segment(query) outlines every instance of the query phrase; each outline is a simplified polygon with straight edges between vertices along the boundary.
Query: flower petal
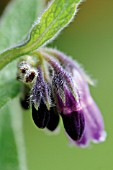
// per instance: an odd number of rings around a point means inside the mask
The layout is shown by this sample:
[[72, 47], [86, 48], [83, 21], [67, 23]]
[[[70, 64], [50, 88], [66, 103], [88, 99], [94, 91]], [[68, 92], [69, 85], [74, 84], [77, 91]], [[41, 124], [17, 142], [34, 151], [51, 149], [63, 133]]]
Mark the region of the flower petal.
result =
[[80, 139], [84, 131], [85, 123], [83, 113], [80, 111], [74, 111], [71, 113], [66, 115], [62, 113], [61, 114], [63, 121], [64, 127], [68, 135], [75, 141], [81, 140]]
[[81, 136], [80, 140], [76, 141], [76, 145], [82, 148], [88, 147], [90, 142], [90, 137], [89, 128], [85, 122], [85, 127], [82, 137]]
[[56, 107], [52, 107], [50, 110], [50, 118], [48, 123], [46, 127], [47, 127], [48, 130], [53, 131], [56, 129], [59, 123], [60, 118], [57, 112], [56, 111]]
[[37, 111], [33, 104], [32, 105], [32, 117], [34, 121], [34, 123], [35, 123], [37, 127], [42, 128], [42, 129], [45, 128], [49, 121], [50, 117], [50, 113], [47, 108], [45, 104], [41, 101], [40, 105]]
[[29, 101], [25, 99], [24, 101], [24, 99], [20, 99], [20, 103], [23, 109], [28, 110], [29, 108]]
[[100, 142], [105, 140], [106, 136], [104, 130], [104, 124], [103, 119], [101, 113], [99, 109], [94, 101], [91, 96], [90, 96], [86, 105], [85, 113], [86, 119], [86, 121], [89, 127], [92, 140], [95, 142]]

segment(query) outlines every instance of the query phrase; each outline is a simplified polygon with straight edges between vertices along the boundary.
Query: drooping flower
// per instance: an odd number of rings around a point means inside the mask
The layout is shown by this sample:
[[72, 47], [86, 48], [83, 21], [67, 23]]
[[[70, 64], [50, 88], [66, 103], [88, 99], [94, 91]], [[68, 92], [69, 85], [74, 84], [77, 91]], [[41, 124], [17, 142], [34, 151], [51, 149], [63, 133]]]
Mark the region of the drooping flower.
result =
[[82, 147], [84, 147], [88, 145], [90, 141], [96, 142], [97, 143], [105, 140], [106, 136], [106, 133], [104, 129], [104, 124], [102, 116], [100, 111], [98, 107], [94, 101], [91, 95], [89, 90], [88, 83], [91, 83], [92, 85], [91, 79], [87, 76], [83, 70], [76, 61], [74, 61], [70, 58], [68, 58], [62, 53], [56, 50], [50, 49], [44, 49], [49, 53], [55, 56], [61, 63], [68, 72], [70, 72], [77, 86], [79, 93], [80, 104], [81, 104], [84, 115], [85, 121], [85, 127], [84, 132], [80, 140], [74, 143]]
[[106, 132], [104, 130], [104, 124], [102, 116], [100, 111], [98, 107], [94, 101], [91, 95], [90, 94], [89, 88], [87, 83], [82, 75], [81, 73], [80, 75], [80, 71], [76, 72], [78, 71], [74, 70], [73, 75], [73, 77], [77, 80], [78, 88], [80, 92], [80, 99], [82, 107], [84, 111], [84, 115], [86, 124], [84, 132], [82, 137], [79, 142], [78, 140], [76, 143], [76, 144], [82, 147], [84, 147], [88, 145], [90, 141], [96, 142], [97, 143], [105, 140], [106, 136]]
[[[83, 133], [85, 125], [84, 114], [83, 116], [82, 108], [79, 101], [79, 97], [77, 93], [78, 93], [73, 83], [74, 83], [71, 78], [69, 74], [62, 69], [57, 63], [53, 61], [54, 71], [53, 81], [52, 82], [53, 94], [56, 100], [56, 104], [57, 108], [58, 109], [63, 121], [64, 127], [67, 133], [72, 139], [76, 141], [80, 139]], [[76, 97], [76, 99], [74, 96], [71, 89], [69, 88], [73, 87], [73, 91], [75, 89]]]
[[74, 61], [68, 57], [64, 54], [56, 50], [45, 48], [41, 48], [37, 53], [38, 60], [35, 59], [35, 64], [30, 63], [30, 60], [26, 61], [21, 61], [18, 66], [18, 79], [24, 82], [26, 86], [30, 89], [30, 93], [25, 93], [23, 101], [21, 101], [22, 107], [23, 105], [27, 109], [28, 100], [28, 98], [30, 102], [32, 107], [32, 117], [37, 127], [42, 128], [46, 128], [51, 131], [54, 131], [57, 127], [61, 116], [64, 126], [65, 130], [71, 142], [78, 146], [83, 147], [87, 146], [91, 141], [96, 142], [100, 142], [105, 140], [105, 135], [103, 119], [99, 109], [90, 94], [88, 83], [92, 83], [90, 79], [81, 68], [78, 63]]

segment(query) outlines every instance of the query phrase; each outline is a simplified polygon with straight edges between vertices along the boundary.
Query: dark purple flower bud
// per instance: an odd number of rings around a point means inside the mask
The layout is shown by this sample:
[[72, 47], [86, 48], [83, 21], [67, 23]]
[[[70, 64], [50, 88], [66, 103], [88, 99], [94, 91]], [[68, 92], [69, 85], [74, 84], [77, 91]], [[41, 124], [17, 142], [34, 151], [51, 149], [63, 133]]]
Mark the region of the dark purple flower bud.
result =
[[65, 89], [65, 103], [63, 103], [59, 95], [58, 97], [58, 101], [57, 105], [61, 113], [61, 114], [63, 121], [64, 126], [67, 133], [70, 137], [72, 139], [75, 141], [77, 141], [81, 138], [84, 131], [85, 126], [85, 122], [84, 115], [82, 108], [80, 105], [79, 101], [75, 100], [75, 99], [72, 93], [66, 88]]
[[20, 97], [20, 103], [23, 109], [28, 110], [29, 108], [29, 103], [28, 98], [22, 99]]
[[59, 123], [60, 118], [58, 113], [57, 112], [57, 108], [55, 107], [51, 107], [50, 110], [50, 118], [48, 123], [46, 127], [47, 127], [48, 130], [53, 131], [56, 129]]
[[20, 103], [23, 109], [27, 110], [28, 108], [29, 110], [30, 104], [29, 98], [30, 96], [30, 91], [29, 87], [28, 87], [25, 85], [23, 85], [21, 89], [22, 91], [22, 93], [20, 99]]
[[61, 114], [63, 121], [64, 127], [67, 133], [70, 137], [72, 139], [75, 141], [78, 141], [81, 137], [84, 131], [85, 123], [83, 113], [82, 113], [80, 109], [80, 111], [78, 110], [79, 111], [74, 111], [69, 114], [65, 114], [61, 113]]
[[32, 103], [32, 117], [34, 121], [34, 123], [35, 123], [37, 127], [42, 128], [42, 129], [46, 127], [49, 121], [50, 117], [50, 112], [47, 108], [45, 104], [43, 102], [42, 100], [39, 107], [38, 109], [38, 111]]
[[[81, 139], [75, 142], [77, 146], [82, 147], [83, 148], [88, 146], [91, 138], [90, 139], [89, 126], [88, 128], [87, 123], [85, 123], [85, 127], [84, 132], [81, 138], [79, 138]], [[73, 141], [70, 142], [75, 143]], [[85, 121], [86, 121], [86, 120], [85, 119]]]

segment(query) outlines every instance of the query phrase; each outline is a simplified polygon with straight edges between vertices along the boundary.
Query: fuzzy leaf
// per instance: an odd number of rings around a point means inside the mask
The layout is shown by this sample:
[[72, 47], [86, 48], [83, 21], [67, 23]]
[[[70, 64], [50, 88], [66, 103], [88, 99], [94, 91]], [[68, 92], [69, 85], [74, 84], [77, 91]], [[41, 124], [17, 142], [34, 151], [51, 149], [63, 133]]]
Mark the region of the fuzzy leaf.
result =
[[[38, 15], [41, 11], [44, 1], [34, 0], [30, 1], [24, 0], [15, 0], [15, 2], [13, 2], [7, 7], [5, 12], [1, 19], [0, 36], [0, 50], [2, 50], [13, 44], [18, 42], [22, 37], [26, 35], [26, 32], [28, 32], [30, 28], [33, 21], [37, 18], [37, 13]], [[19, 84], [16, 80], [16, 66], [17, 62], [12, 62], [14, 63], [11, 63], [1, 71], [0, 72], [0, 107], [2, 107], [7, 102], [11, 99], [17, 96], [19, 92]], [[26, 19], [27, 17], [27, 21]]]
[[13, 48], [9, 49], [4, 52], [0, 54], [0, 69], [1, 69], [10, 62], [17, 58], [21, 56], [29, 53], [41, 46], [46, 44], [54, 39], [61, 31], [61, 30], [69, 24], [73, 18], [77, 10], [76, 11], [77, 3], [81, 1], [79, 0], [54, 0], [48, 8], [43, 14], [40, 20], [38, 20], [34, 26], [32, 28], [28, 36], [28, 39], [24, 42], [20, 44], [20, 45]]
[[17, 99], [11, 101], [0, 110], [0, 169], [3, 170], [27, 170], [26, 158], [25, 151], [23, 132], [22, 125], [22, 112], [20, 108], [19, 103]]
[[8, 101], [12, 99], [18, 95], [20, 87], [20, 85], [19, 87], [20, 83], [14, 79], [12, 80], [5, 82], [7, 83], [1, 84], [0, 85], [0, 108], [5, 105]]
[[6, 106], [0, 110], [0, 169], [3, 170], [10, 170], [14, 169], [15, 170], [19, 170], [19, 167], [18, 158], [16, 145], [13, 133], [13, 131], [11, 123], [11, 117], [10, 115], [8, 106]]
[[7, 48], [16, 44], [20, 41], [21, 41], [23, 37], [27, 36], [28, 32], [30, 29], [32, 24], [37, 17], [38, 16], [39, 16], [42, 11], [42, 7], [44, 3], [44, 0], [32, 0], [32, 2], [29, 0], [14, 0], [16, 1], [12, 1], [7, 7], [3, 15], [0, 20], [0, 51], [4, 50]]
[[43, 14], [41, 18], [33, 27], [30, 33], [30, 38], [27, 44], [26, 45], [26, 52], [27, 48], [30, 48], [30, 50], [34, 50], [38, 48], [38, 47], [48, 43], [49, 42], [53, 40], [62, 29], [68, 25], [68, 24], [73, 18], [75, 14], [76, 10], [76, 5], [78, 1], [74, 0], [54, 0], [54, 1], [49, 7]]
[[[19, 101], [16, 100], [14, 104], [14, 102], [13, 98], [17, 96], [19, 92], [20, 83], [16, 81], [16, 67], [17, 61], [9, 64], [3, 69], [0, 72], [0, 169], [3, 170], [27, 170], [25, 151], [23, 136], [22, 127], [21, 110], [19, 105]], [[12, 1], [8, 8], [6, 10], [0, 22], [0, 50], [3, 50], [8, 47], [13, 45], [22, 39], [22, 37], [26, 35], [26, 34], [29, 30], [33, 21], [37, 18], [38, 12], [39, 14], [43, 6], [44, 0], [34, 0], [30, 1], [26, 0], [14, 0], [16, 1]]]

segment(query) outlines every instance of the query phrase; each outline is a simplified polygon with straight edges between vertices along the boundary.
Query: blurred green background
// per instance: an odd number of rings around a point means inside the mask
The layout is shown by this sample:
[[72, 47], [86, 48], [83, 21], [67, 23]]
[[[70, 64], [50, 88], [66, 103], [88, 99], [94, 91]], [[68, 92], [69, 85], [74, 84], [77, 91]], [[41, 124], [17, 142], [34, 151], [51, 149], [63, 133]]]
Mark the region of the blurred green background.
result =
[[[73, 147], [69, 147], [67, 137], [65, 136], [63, 127], [61, 125], [61, 130], [59, 134], [50, 136], [45, 134], [43, 130], [38, 130], [35, 126], [31, 118], [31, 114], [27, 112], [23, 114], [23, 119], [25, 139], [27, 154], [27, 159], [29, 170], [76, 170], [113, 170], [113, 106], [113, 0], [86, 0], [79, 6], [79, 10], [77, 15], [73, 22], [65, 29], [51, 45], [52, 47], [56, 47], [60, 50], [71, 56], [81, 63], [87, 71], [93, 78], [97, 80], [96, 88], [91, 88], [91, 92], [94, 98], [101, 110], [104, 118], [106, 131], [107, 131], [107, 138], [106, 142], [99, 144], [91, 144], [90, 148], [84, 149]], [[0, 6], [2, 10], [6, 1], [2, 0]]]

